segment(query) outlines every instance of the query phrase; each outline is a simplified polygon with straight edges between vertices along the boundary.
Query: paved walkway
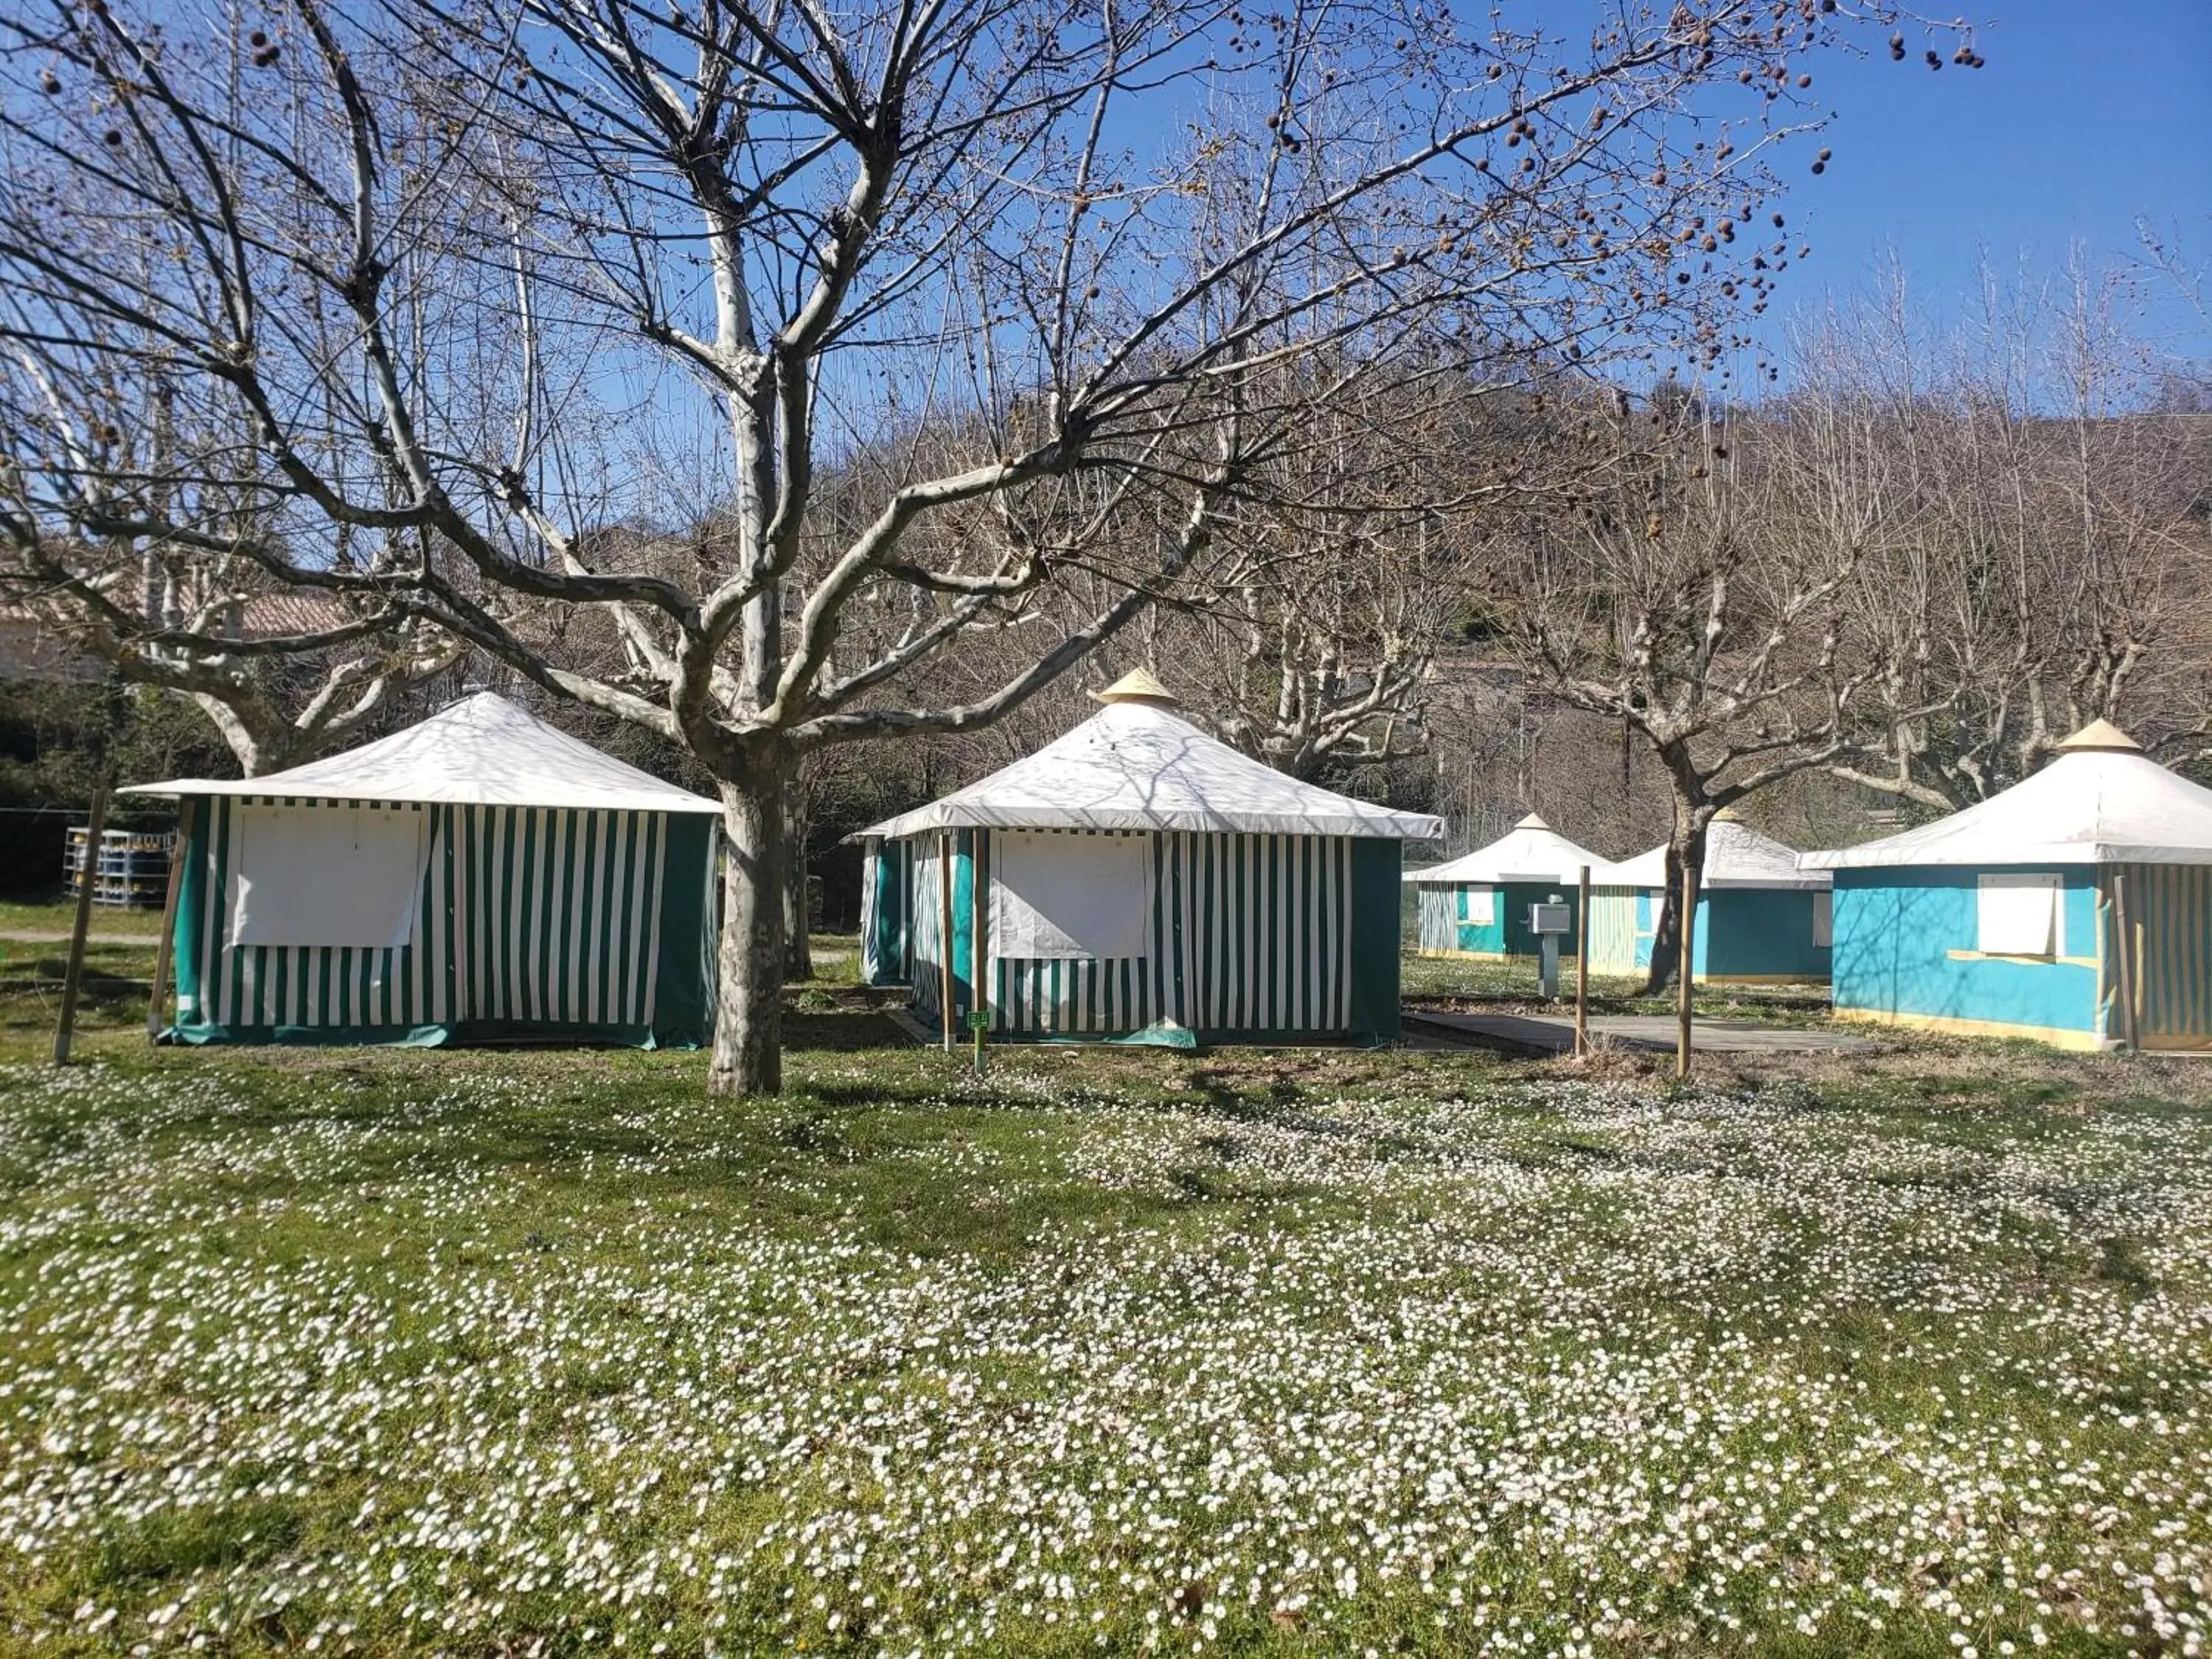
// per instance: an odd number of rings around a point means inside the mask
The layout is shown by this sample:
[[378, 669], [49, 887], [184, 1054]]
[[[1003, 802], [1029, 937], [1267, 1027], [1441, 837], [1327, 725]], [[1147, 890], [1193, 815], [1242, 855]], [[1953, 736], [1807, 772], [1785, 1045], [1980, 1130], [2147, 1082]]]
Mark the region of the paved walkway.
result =
[[[1468, 1014], [1409, 1010], [1403, 1016], [1408, 1026], [1431, 1025], [1468, 1041], [1512, 1053], [1543, 1054], [1571, 1052], [1574, 1042], [1572, 1018], [1516, 1014]], [[1699, 1019], [1694, 1024], [1692, 1051], [1712, 1053], [1870, 1052], [1885, 1046], [1879, 1039], [1822, 1030], [1808, 1030], [1752, 1022]], [[1620, 1047], [1672, 1053], [1678, 1032], [1674, 1017], [1662, 1015], [1593, 1015], [1588, 1023], [1593, 1037]]]

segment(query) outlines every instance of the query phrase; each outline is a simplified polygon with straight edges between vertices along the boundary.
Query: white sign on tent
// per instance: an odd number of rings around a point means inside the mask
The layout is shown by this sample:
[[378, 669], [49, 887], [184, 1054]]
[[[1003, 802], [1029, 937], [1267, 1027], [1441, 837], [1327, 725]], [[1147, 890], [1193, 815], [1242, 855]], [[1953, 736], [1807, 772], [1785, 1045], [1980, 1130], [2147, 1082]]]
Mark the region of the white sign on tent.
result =
[[1978, 949], [1985, 954], [2050, 957], [2062, 954], [2058, 875], [2046, 872], [1992, 872], [1978, 877], [1977, 899]]
[[416, 807], [241, 805], [235, 811], [229, 893], [230, 941], [233, 945], [399, 947], [410, 942], [428, 854], [426, 815]]
[[1000, 830], [993, 837], [990, 953], [999, 958], [1060, 960], [1141, 957], [1150, 954], [1153, 876], [1152, 841], [1143, 835]]

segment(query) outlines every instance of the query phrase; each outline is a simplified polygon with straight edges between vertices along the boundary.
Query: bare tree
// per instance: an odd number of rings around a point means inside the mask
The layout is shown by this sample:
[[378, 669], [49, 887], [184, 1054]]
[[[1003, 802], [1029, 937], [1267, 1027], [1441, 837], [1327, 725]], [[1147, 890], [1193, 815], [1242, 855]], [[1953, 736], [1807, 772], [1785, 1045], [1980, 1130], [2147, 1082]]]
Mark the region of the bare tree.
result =
[[[436, 624], [544, 687], [659, 733], [719, 781], [731, 854], [713, 1086], [776, 1088], [789, 786], [801, 757], [830, 743], [974, 728], [1017, 708], [1208, 560], [1218, 513], [1285, 435], [1267, 376], [1302, 358], [1340, 363], [1338, 396], [1443, 332], [1474, 362], [1602, 355], [1627, 328], [1717, 345], [1710, 306], [1765, 284], [1746, 225], [1771, 144], [1810, 112], [1803, 55], [1866, 15], [1751, 0], [1636, 1], [1566, 28], [1464, 26], [1448, 9], [1303, 0], [1263, 19], [1208, 0], [1067, 9], [1026, 0], [816, 6], [526, 0], [501, 13], [428, 0], [304, 1], [245, 40], [221, 12], [15, 0], [0, 16], [10, 76], [0, 119], [15, 161], [0, 198], [0, 269], [15, 299], [7, 343], [61, 381], [168, 382], [215, 427], [242, 416], [253, 444], [228, 470], [276, 501], [250, 521], [147, 499], [99, 533], [256, 561], [271, 577]], [[586, 534], [598, 519], [708, 507], [726, 528], [688, 578], [593, 564]], [[580, 674], [536, 649], [543, 607], [595, 609], [620, 635], [622, 672]], [[1007, 677], [954, 699], [926, 694], [978, 632], [1022, 641]], [[882, 482], [865, 511], [817, 512], [826, 475], [865, 452]], [[350, 568], [335, 556], [341, 528], [378, 543]], [[48, 489], [33, 516], [66, 513]]]
[[[246, 477], [222, 475], [252, 444], [242, 420], [224, 433], [210, 432], [179, 400], [167, 378], [64, 377], [27, 347], [0, 364], [0, 421], [9, 464], [0, 474], [0, 596], [73, 652], [101, 662], [124, 679], [178, 695], [208, 717], [247, 777], [308, 760], [362, 729], [387, 703], [394, 690], [441, 672], [460, 656], [461, 643], [428, 622], [353, 592], [305, 594], [274, 581], [260, 564], [230, 550], [147, 533], [179, 510], [239, 534], [266, 534], [273, 500]], [[17, 300], [20, 328], [34, 326]]]
[[1948, 342], [1928, 339], [1896, 275], [1875, 303], [1829, 317], [1799, 347], [1799, 388], [1784, 407], [1791, 430], [1821, 434], [1832, 505], [1872, 527], [1850, 598], [1853, 626], [1878, 670], [1859, 705], [1850, 747], [1830, 764], [1836, 775], [1926, 810], [1951, 811], [2008, 787], [2047, 759], [2067, 733], [2098, 717], [2136, 723], [2171, 753], [2185, 752], [2207, 726], [2203, 699], [2206, 547], [2198, 514], [2209, 434], [2194, 416], [2154, 408], [2159, 364], [2144, 346], [2130, 283], [2075, 259], [2057, 289], [1985, 280], [1977, 325]]
[[1226, 740], [1265, 763], [1304, 780], [1388, 765], [1425, 752], [1422, 709], [1434, 653], [1449, 619], [1454, 585], [1443, 579], [1456, 560], [1467, 501], [1450, 499], [1455, 481], [1466, 477], [1449, 416], [1480, 392], [1449, 355], [1441, 368], [1419, 368], [1312, 404], [1291, 425], [1250, 489], [1224, 504], [1215, 523], [1216, 562], [1181, 605], [1154, 612], [1149, 654], [1177, 663]]
[[[1632, 727], [1658, 762], [1673, 800], [1665, 899], [1656, 931], [1648, 991], [1688, 970], [1681, 901], [1685, 883], [1701, 879], [1709, 827], [1718, 811], [1776, 782], [1834, 758], [1846, 740], [1845, 714], [1871, 671], [1838, 641], [1839, 600], [1856, 572], [1867, 526], [1854, 517], [1793, 512], [1784, 470], [1749, 453], [1734, 429], [1694, 403], [1674, 408], [1675, 430], [1660, 445], [1635, 434], [1632, 415], [1613, 412], [1617, 463], [1611, 477], [1565, 514], [1553, 514], [1526, 532], [1527, 555], [1504, 568], [1513, 638], [1526, 671], [1541, 690], [1571, 707]], [[1669, 409], [1653, 404], [1643, 417], [1666, 425]]]
[[255, 777], [312, 759], [364, 732], [400, 692], [451, 669], [465, 649], [461, 642], [421, 618], [398, 618], [346, 597], [303, 605], [290, 592], [273, 592], [228, 558], [149, 560], [156, 587], [151, 595], [119, 590], [118, 569], [129, 579], [128, 547], [111, 551], [52, 539], [15, 514], [0, 514], [0, 532], [15, 558], [0, 574], [0, 592], [18, 611], [32, 617], [67, 649], [104, 663], [123, 679], [175, 695], [202, 712], [228, 749], [243, 777]]

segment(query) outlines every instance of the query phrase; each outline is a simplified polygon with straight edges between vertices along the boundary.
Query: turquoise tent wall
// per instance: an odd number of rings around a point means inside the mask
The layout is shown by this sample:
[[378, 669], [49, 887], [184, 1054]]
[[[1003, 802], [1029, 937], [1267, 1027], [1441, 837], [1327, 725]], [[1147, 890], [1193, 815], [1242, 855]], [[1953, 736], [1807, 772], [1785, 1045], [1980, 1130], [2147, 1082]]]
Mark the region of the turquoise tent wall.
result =
[[[1716, 982], [1816, 981], [1830, 978], [1832, 950], [1816, 942], [1815, 921], [1820, 890], [1768, 888], [1720, 888], [1700, 896], [1692, 941], [1693, 977]], [[1591, 924], [1592, 971], [1624, 976], [1649, 971], [1662, 896], [1656, 889], [1604, 887], [1593, 890]]]
[[912, 842], [872, 842], [864, 857], [861, 961], [863, 982], [874, 987], [909, 983], [911, 971], [909, 929], [914, 903]]
[[[170, 1035], [185, 1042], [404, 1043], [554, 1036], [646, 1046], [702, 1047], [711, 1040], [716, 1006], [716, 822], [705, 815], [325, 801], [242, 795], [205, 799], [185, 852], [173, 942], [178, 1018]], [[400, 947], [234, 946], [227, 943], [234, 809], [245, 805], [347, 807], [428, 815], [428, 857], [410, 944]]]
[[1816, 942], [1816, 917], [1824, 889], [1718, 888], [1700, 897], [1692, 944], [1695, 977], [1716, 982], [1818, 981], [1831, 977], [1832, 947]]
[[[1576, 884], [1515, 882], [1445, 885], [1418, 884], [1417, 947], [1423, 954], [1471, 956], [1488, 959], [1536, 956], [1540, 951], [1540, 937], [1527, 926], [1530, 906], [1559, 896], [1568, 907], [1571, 927], [1561, 948], [1571, 957], [1575, 933], [1573, 921], [1577, 898]], [[1471, 901], [1477, 893], [1492, 895], [1492, 920], [1486, 923], [1471, 920]]]
[[[997, 1040], [1111, 1039], [1169, 1020], [1209, 1042], [1334, 1040], [1370, 1043], [1395, 1037], [1398, 1028], [1399, 842], [1384, 839], [1137, 831], [1150, 839], [1154, 863], [1151, 951], [1144, 957], [1077, 960], [1001, 959], [988, 963], [990, 1029]], [[914, 983], [916, 1009], [933, 1029], [940, 1020], [942, 893], [934, 835], [915, 843]], [[990, 834], [961, 831], [953, 837], [953, 998], [956, 1024], [974, 1004], [972, 953], [977, 864], [988, 903]]]
[[2051, 959], [1984, 955], [1977, 949], [1978, 876], [1990, 872], [1977, 868], [1880, 867], [1836, 871], [1833, 896], [1833, 1000], [1837, 1013], [1972, 1034], [2030, 1036], [2069, 1048], [2099, 1047], [2106, 1030], [2105, 915], [2099, 872], [2078, 865], [2055, 872], [2062, 879], [2060, 954]]

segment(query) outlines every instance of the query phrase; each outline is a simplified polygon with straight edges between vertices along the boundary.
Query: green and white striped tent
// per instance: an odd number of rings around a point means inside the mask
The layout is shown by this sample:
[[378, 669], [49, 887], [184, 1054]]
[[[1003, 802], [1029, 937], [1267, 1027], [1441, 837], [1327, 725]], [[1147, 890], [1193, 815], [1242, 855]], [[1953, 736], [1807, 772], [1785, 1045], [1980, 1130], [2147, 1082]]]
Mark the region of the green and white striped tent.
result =
[[928, 805], [860, 831], [872, 866], [864, 953], [872, 975], [908, 981], [919, 1014], [948, 1034], [978, 1009], [997, 1040], [1109, 1040], [1137, 1036], [1205, 1042], [1386, 1042], [1398, 1032], [1398, 881], [1401, 842], [1440, 836], [1441, 820], [1355, 800], [1290, 778], [1227, 747], [1171, 711], [1174, 698], [1141, 671], [1101, 694], [1103, 711], [1038, 752]]
[[173, 939], [177, 1012], [168, 1036], [182, 1042], [410, 1043], [547, 1038], [653, 1047], [706, 1045], [714, 1021], [719, 805], [608, 757], [492, 693], [477, 695], [409, 729], [353, 750], [252, 781], [172, 780], [133, 791], [180, 799], [182, 851]]

